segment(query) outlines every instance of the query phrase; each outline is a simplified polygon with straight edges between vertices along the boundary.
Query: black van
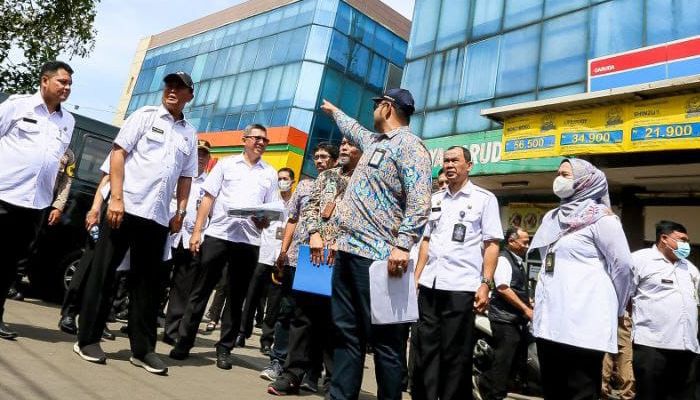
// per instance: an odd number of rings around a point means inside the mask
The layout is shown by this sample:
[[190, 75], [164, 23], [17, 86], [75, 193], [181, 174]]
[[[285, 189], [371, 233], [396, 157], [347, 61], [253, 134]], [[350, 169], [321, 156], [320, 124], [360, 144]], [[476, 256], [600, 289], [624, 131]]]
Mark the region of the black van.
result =
[[[119, 128], [96, 120], [73, 113], [76, 123], [69, 149], [74, 151], [76, 161], [73, 167], [69, 168], [69, 172], [74, 177], [67, 202], [59, 224], [51, 227], [44, 226], [29, 259], [21, 261], [25, 273], [29, 279], [32, 292], [45, 299], [60, 301], [81, 257], [88, 234], [84, 226], [85, 216], [90, 207], [101, 176], [100, 167], [110, 150]], [[0, 102], [4, 101], [9, 95], [0, 92]]]

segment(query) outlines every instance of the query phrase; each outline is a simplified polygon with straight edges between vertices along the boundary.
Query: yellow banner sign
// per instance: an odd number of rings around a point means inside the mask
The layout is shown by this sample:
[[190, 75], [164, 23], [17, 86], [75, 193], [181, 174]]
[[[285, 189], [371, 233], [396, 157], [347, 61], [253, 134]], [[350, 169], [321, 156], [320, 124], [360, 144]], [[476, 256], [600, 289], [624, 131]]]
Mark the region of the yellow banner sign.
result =
[[555, 113], [545, 113], [511, 118], [504, 122], [502, 160], [586, 154], [617, 153], [677, 149], [700, 149], [700, 94], [692, 94], [659, 99]]
[[506, 215], [507, 220], [506, 223], [508, 227], [518, 227], [526, 231], [531, 234], [534, 234], [539, 227], [545, 214], [550, 210], [558, 206], [555, 204], [547, 204], [515, 203], [510, 203], [507, 208]]

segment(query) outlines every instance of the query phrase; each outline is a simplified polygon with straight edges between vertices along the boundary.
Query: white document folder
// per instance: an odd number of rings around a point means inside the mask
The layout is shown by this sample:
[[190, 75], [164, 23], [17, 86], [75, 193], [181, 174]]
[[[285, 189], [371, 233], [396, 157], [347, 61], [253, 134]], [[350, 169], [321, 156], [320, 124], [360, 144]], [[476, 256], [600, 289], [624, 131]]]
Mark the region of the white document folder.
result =
[[382, 261], [376, 261], [371, 264], [369, 272], [370, 282], [370, 299], [372, 324], [392, 324], [414, 322], [418, 320], [418, 310], [417, 295], [414, 274], [414, 260], [409, 260], [408, 268], [401, 278], [389, 277], [387, 267], [387, 260]]

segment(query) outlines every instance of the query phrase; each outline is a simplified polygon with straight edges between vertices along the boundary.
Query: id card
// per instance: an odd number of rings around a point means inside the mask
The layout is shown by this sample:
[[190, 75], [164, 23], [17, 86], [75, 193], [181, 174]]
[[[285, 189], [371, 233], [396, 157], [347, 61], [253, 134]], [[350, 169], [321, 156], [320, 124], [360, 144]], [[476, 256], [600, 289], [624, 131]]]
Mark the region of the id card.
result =
[[553, 273], [555, 264], [555, 254], [554, 252], [550, 252], [546, 254], [544, 264], [546, 273]]
[[452, 241], [463, 243], [465, 239], [466, 231], [466, 227], [464, 224], [460, 223], [456, 223], [453, 228], [452, 239]]
[[282, 240], [283, 238], [283, 234], [284, 230], [283, 227], [278, 227], [276, 230], [275, 235], [275, 239], [278, 240]]
[[369, 162], [369, 166], [376, 168], [380, 165], [383, 159], [386, 152], [386, 150], [382, 149], [375, 149], [375, 150], [371, 157]]

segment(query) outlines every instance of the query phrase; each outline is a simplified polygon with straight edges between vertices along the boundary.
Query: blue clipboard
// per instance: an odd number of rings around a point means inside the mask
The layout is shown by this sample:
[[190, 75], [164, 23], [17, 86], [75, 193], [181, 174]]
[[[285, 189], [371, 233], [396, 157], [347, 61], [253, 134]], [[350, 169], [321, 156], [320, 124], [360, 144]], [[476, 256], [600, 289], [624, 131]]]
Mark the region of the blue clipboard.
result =
[[[330, 297], [331, 295], [332, 275], [333, 271], [332, 266], [325, 264], [321, 264], [320, 266], [316, 266], [311, 263], [310, 250], [309, 245], [299, 245], [297, 265], [292, 288], [291, 289]], [[327, 249], [324, 255], [327, 256]]]

